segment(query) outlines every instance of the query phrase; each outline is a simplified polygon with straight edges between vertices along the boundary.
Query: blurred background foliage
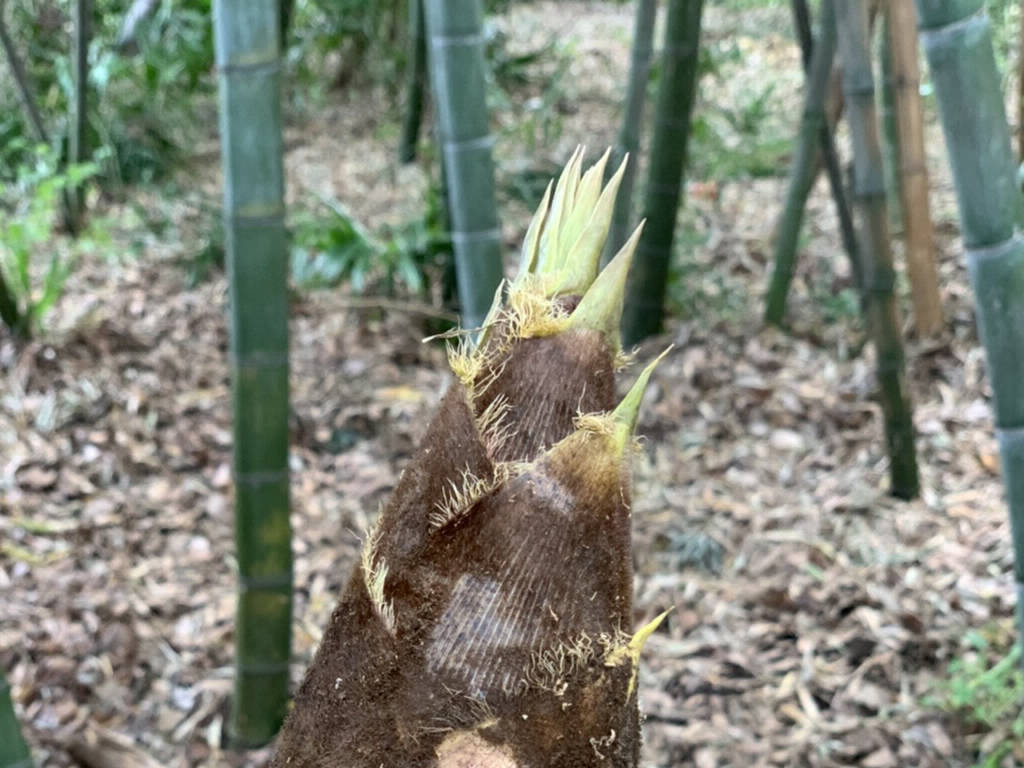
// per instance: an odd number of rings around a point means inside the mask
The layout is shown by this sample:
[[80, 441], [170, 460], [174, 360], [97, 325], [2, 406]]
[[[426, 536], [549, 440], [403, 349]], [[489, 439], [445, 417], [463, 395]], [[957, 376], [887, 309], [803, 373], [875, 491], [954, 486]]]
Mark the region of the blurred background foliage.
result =
[[[216, 120], [216, 93], [210, 0], [150, 0], [151, 11], [126, 34], [127, 3], [122, 0], [93, 0], [88, 136], [95, 153], [87, 175], [95, 196], [130, 201], [129, 186], [171, 184], [170, 171], [207, 139]], [[424, 155], [431, 170], [425, 209], [403, 222], [372, 234], [336, 201], [302, 200], [290, 212], [293, 276], [298, 290], [348, 284], [356, 291], [438, 300], [450, 269], [446, 217], [436, 151]], [[285, 46], [285, 96], [289, 120], [295, 122], [313, 114], [345, 87], [380, 89], [391, 112], [381, 122], [398, 124], [402, 105], [402, 86], [409, 48], [406, 0], [294, 0]], [[510, 0], [488, 0], [487, 46], [489, 101], [499, 139], [514, 137], [534, 153], [529, 163], [503, 168], [498, 179], [501, 198], [534, 207], [557, 166], [541, 149], [555, 145], [562, 134], [562, 118], [573, 110], [580, 91], [572, 76], [573, 43], [563, 37], [544, 38], [527, 50], [511, 47], [501, 21], [513, 5]], [[785, 173], [792, 142], [788, 115], [778, 114], [775, 82], [745, 82], [727, 99], [718, 95], [745, 54], [740, 39], [710, 36], [702, 50], [699, 101], [692, 129], [689, 178], [723, 184]], [[25, 63], [32, 90], [53, 144], [44, 153], [55, 179], [64, 174], [73, 84], [71, 72], [72, 0], [21, 0], [8, 4], [6, 22]], [[26, 187], [37, 183], [40, 153], [27, 128], [7, 64], [0, 66], [0, 204], [9, 215]], [[224, 261], [218, 204], [211, 200], [200, 213], [208, 234], [204, 246], [183, 261], [189, 283], [203, 280]], [[1016, 63], [1021, 4], [1010, 0], [990, 0], [998, 61], [1005, 78]], [[767, 18], [789, 28], [784, 0], [721, 0], [726, 11], [750, 11], [755, 28]], [[691, 269], [684, 263], [671, 274], [670, 294], [677, 310], [695, 312], [708, 302], [733, 301], [727, 295], [692, 297], [683, 276]], [[676, 249], [683, 254], [701, 235], [699, 224], [687, 216]], [[652, 101], [660, 76], [657, 56], [649, 77]], [[144, 221], [155, 231], [162, 222], [148, 215]], [[849, 315], [845, 304], [834, 308], [839, 315]], [[921, 89], [926, 96], [931, 92], [926, 78]]]

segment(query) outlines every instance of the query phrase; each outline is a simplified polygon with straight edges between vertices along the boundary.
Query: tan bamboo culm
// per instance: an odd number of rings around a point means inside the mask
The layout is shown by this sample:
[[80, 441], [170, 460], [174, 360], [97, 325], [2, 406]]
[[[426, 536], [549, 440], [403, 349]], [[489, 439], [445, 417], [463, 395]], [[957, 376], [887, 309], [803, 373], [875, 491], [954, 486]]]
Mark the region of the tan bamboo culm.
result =
[[905, 249], [914, 311], [915, 328], [920, 335], [930, 335], [940, 331], [943, 321], [936, 266], [933, 233], [928, 195], [929, 188], [924, 149], [924, 132], [919, 87], [920, 79], [915, 11], [913, 3], [902, 0], [888, 0], [890, 47], [900, 145], [900, 165], [902, 205], [904, 218]]

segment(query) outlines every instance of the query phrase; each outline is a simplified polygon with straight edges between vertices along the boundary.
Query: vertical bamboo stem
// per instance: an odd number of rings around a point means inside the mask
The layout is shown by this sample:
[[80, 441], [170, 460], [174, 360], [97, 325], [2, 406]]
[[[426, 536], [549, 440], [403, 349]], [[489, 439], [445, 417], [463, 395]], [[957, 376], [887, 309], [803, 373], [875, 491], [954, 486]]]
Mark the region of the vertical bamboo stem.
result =
[[427, 57], [431, 70], [431, 82], [436, 104], [446, 173], [458, 286], [464, 326], [474, 329], [482, 324], [502, 278], [501, 233], [495, 196], [492, 150], [493, 144], [486, 101], [483, 56], [482, 10], [479, 0], [431, 0], [424, 4], [426, 27], [430, 48]]
[[867, 8], [863, 0], [835, 0], [837, 32], [848, 115], [854, 151], [854, 196], [861, 214], [862, 238], [860, 250], [867, 301], [867, 324], [875, 345], [877, 375], [890, 462], [891, 493], [899, 498], [912, 499], [919, 491], [911, 405], [904, 374], [904, 356], [899, 315], [894, 292], [894, 277], [886, 215], [884, 178], [875, 102], [875, 92], [870, 53]]
[[901, 0], [888, 0], [889, 29], [900, 153], [900, 182], [906, 256], [917, 332], [922, 335], [934, 334], [940, 330], [943, 322], [929, 201], [929, 186], [924, 145], [924, 130], [919, 86], [920, 80], [915, 11], [912, 3]]
[[999, 440], [1015, 553], [1015, 571], [1019, 633], [1024, 638], [1024, 398], [1021, 389], [1024, 378], [1024, 252], [1024, 238], [1014, 230], [1019, 200], [1004, 101], [993, 49], [991, 25], [982, 0], [917, 0], [922, 42], [928, 60], [956, 188], [962, 232], [993, 393], [996, 432]]
[[645, 205], [646, 227], [640, 241], [628, 282], [626, 303], [622, 323], [623, 340], [628, 346], [662, 330], [665, 298], [674, 232], [682, 195], [691, 119], [696, 90], [703, 0], [669, 0], [665, 29], [665, 41], [662, 54], [662, 70], [649, 165]]
[[236, 676], [230, 726], [231, 739], [243, 747], [261, 745], [272, 739], [285, 715], [289, 677], [292, 565], [290, 542], [288, 452], [288, 340], [287, 245], [284, 221], [279, 35], [280, 19], [277, 0], [216, 0], [214, 8], [216, 53], [220, 84], [220, 128], [223, 160], [226, 245], [231, 305], [231, 361], [233, 392], [235, 518], [239, 579], [236, 636]]
[[[87, 113], [88, 79], [89, 68], [88, 59], [88, 52], [91, 36], [91, 23], [92, 5], [91, 0], [76, 0], [74, 8], [74, 40], [73, 63], [74, 97], [71, 113], [68, 163], [72, 165], [84, 162], [89, 153], [87, 130], [88, 126]], [[77, 228], [83, 214], [84, 206], [83, 190], [79, 185], [69, 191], [71, 199], [71, 211]]]
[[639, 149], [650, 64], [653, 51], [652, 41], [657, 12], [657, 0], [636, 0], [633, 39], [629, 77], [620, 130], [613, 157], [608, 165], [609, 171], [619, 166], [623, 157], [629, 154], [630, 158], [621, 181], [602, 262], [607, 263], [625, 242], [630, 232], [632, 208], [632, 197], [639, 157]]
[[[879, 105], [887, 204], [890, 232], [895, 234], [902, 231], [903, 213], [901, 209], [902, 193], [900, 171], [901, 147], [896, 102], [896, 86], [890, 28], [889, 2], [882, 10], [883, 14], [878, 43], [878, 53], [881, 82]], [[898, 0], [897, 4], [906, 4], [906, 0]]]
[[1024, 0], [1021, 0], [1021, 7], [1019, 11], [1018, 53], [1017, 69], [1018, 79], [1018, 99], [1017, 126], [1018, 154], [1017, 159], [1019, 163], [1024, 163]]
[[407, 63], [406, 88], [406, 100], [399, 149], [399, 160], [403, 163], [410, 163], [415, 161], [417, 153], [417, 145], [421, 128], [426, 85], [427, 50], [425, 28], [423, 16], [423, 0], [407, 0], [409, 22], [409, 53]]

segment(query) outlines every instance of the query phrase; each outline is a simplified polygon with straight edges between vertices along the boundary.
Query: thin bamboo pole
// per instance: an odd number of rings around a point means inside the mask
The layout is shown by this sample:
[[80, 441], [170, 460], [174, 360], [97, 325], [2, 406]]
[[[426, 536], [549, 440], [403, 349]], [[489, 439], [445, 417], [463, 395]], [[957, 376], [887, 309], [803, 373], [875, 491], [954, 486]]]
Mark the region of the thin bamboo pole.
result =
[[[74, 8], [74, 37], [73, 66], [74, 98], [71, 113], [68, 162], [72, 165], [84, 162], [89, 154], [87, 129], [88, 77], [89, 73], [88, 52], [91, 36], [91, 26], [92, 5], [91, 0], [76, 0]], [[69, 191], [71, 199], [71, 209], [74, 220], [74, 228], [77, 229], [84, 212], [84, 195], [81, 186], [77, 186]]]
[[875, 346], [876, 370], [890, 462], [891, 493], [900, 498], [914, 498], [919, 491], [912, 412], [904, 371], [905, 364], [899, 314], [894, 292], [894, 276], [887, 223], [884, 181], [870, 52], [867, 9], [864, 0], [835, 0], [837, 33], [847, 110], [854, 151], [854, 197], [861, 215], [861, 255], [866, 295], [867, 324]]
[[629, 236], [632, 217], [632, 197], [639, 157], [639, 149], [647, 87], [653, 50], [653, 35], [657, 12], [657, 0], [636, 0], [633, 39], [629, 77], [620, 130], [612, 161], [608, 164], [609, 174], [617, 167], [628, 153], [630, 157], [621, 182], [603, 257], [605, 265], [616, 254]]
[[662, 70], [648, 172], [645, 206], [646, 225], [629, 279], [622, 325], [623, 340], [628, 346], [662, 330], [665, 298], [674, 232], [682, 195], [691, 119], [696, 90], [703, 0], [669, 0], [662, 57]]
[[[40, 144], [50, 145], [49, 136], [32, 92], [28, 74], [11, 38], [6, 22], [6, 0], [0, 0], [0, 43], [8, 62], [28, 128]], [[63, 224], [70, 234], [76, 234], [76, 221], [69, 191], [65, 188], [61, 193]]]
[[10, 696], [10, 687], [0, 670], [0, 768], [32, 768], [33, 763], [29, 749], [23, 737], [13, 709], [13, 703]]
[[424, 5], [429, 51], [427, 57], [431, 70], [431, 83], [437, 109], [446, 174], [458, 286], [464, 327], [477, 328], [483, 323], [502, 278], [501, 233], [496, 202], [489, 114], [486, 105], [483, 51], [482, 12], [479, 0], [432, 0]]
[[1024, 638], [1024, 400], [1021, 389], [1024, 378], [1024, 252], [1024, 238], [1014, 230], [1019, 199], [1002, 91], [993, 50], [991, 25], [982, 0], [917, 0], [922, 42], [930, 68], [957, 192], [962, 232], [993, 393], [996, 432], [999, 440], [1015, 553], [1015, 572], [1019, 634]]
[[905, 0], [889, 0], [887, 12], [899, 142], [899, 171], [905, 248], [914, 312], [915, 327], [920, 335], [930, 335], [939, 331], [943, 324], [942, 310], [935, 257], [934, 240], [929, 201], [929, 186], [924, 145], [924, 132], [920, 91], [919, 56], [916, 29], [916, 15], [912, 3]]
[[817, 45], [812, 45], [809, 39], [809, 17], [804, 0], [795, 0], [794, 5], [794, 18], [807, 68], [807, 89], [795, 156], [785, 205], [777, 227], [774, 242], [774, 267], [766, 301], [765, 320], [769, 324], [782, 325], [786, 299], [794, 271], [799, 234], [807, 198], [815, 180], [816, 156], [823, 155], [839, 218], [841, 234], [858, 287], [860, 283], [860, 271], [854, 227], [846, 198], [838, 157], [826, 113], [826, 103], [835, 56], [836, 38], [833, 8], [831, 4], [823, 4], [821, 16], [821, 34]]
[[[901, 148], [896, 103], [896, 89], [890, 23], [889, 2], [882, 10], [882, 22], [878, 37], [878, 53], [881, 84], [879, 106], [887, 205], [890, 232], [894, 234], [902, 232], [903, 213], [901, 207], [902, 193], [900, 171]], [[900, 0], [905, 6], [907, 0]]]
[[[834, 137], [835, 128], [840, 117], [843, 103], [840, 72], [833, 52], [833, 62], [825, 97], [825, 109], [826, 121], [821, 130], [821, 149], [816, 158], [814, 176], [816, 180], [819, 165], [824, 164], [835, 206], [843, 248], [849, 261], [853, 280], [857, 290], [861, 292], [861, 275], [856, 232], [853, 217], [844, 182], [843, 173]], [[793, 0], [794, 13], [798, 16], [796, 23], [805, 71], [809, 73], [813, 54], [813, 39], [811, 35], [809, 20], [810, 16], [806, 0]]]
[[1018, 80], [1018, 98], [1017, 127], [1018, 154], [1017, 159], [1019, 163], [1024, 163], [1024, 0], [1021, 0], [1021, 7], [1019, 11], [1018, 54], [1017, 68]]
[[24, 332], [27, 325], [18, 306], [17, 299], [7, 283], [2, 267], [0, 267], [0, 321], [13, 332], [20, 334]]
[[423, 0], [407, 0], [408, 9], [409, 39], [409, 53], [407, 63], [406, 86], [406, 100], [399, 149], [399, 160], [403, 163], [413, 163], [416, 159], [418, 141], [422, 122], [425, 92], [427, 85], [427, 49], [425, 27], [423, 16]]
[[226, 246], [231, 305], [231, 338], [230, 357], [233, 385], [235, 528], [239, 577], [236, 636], [236, 678], [230, 725], [231, 740], [243, 747], [261, 745], [272, 739], [284, 717], [288, 697], [292, 574], [289, 513], [288, 435], [289, 395], [287, 267], [287, 242], [284, 221], [279, 35], [280, 19], [277, 0], [216, 0], [214, 8], [216, 53], [220, 84], [220, 127], [223, 163]]

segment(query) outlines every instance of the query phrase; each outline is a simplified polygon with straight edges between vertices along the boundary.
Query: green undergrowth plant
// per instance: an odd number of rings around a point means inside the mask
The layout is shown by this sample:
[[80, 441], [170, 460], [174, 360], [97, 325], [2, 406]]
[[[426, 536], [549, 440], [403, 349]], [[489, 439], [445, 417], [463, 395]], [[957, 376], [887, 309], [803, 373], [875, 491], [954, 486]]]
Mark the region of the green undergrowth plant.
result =
[[538, 147], [554, 145], [562, 134], [565, 115], [570, 108], [573, 98], [568, 70], [575, 56], [572, 44], [556, 36], [530, 48], [513, 50], [508, 34], [492, 22], [484, 26], [487, 43], [485, 49], [488, 72], [488, 103], [501, 128], [502, 135], [524, 143], [528, 154], [534, 154]]
[[75, 165], [57, 171], [57, 161], [53, 152], [44, 147], [35, 147], [29, 156], [35, 161], [19, 166], [15, 182], [6, 186], [0, 196], [0, 268], [3, 272], [3, 321], [17, 336], [28, 337], [42, 329], [44, 318], [61, 296], [77, 255], [86, 250], [102, 246], [109, 239], [102, 222], [95, 221], [74, 241], [58, 233], [59, 211], [63, 189], [79, 186], [97, 175], [98, 165], [94, 162]]
[[322, 198], [317, 212], [300, 213], [293, 229], [291, 272], [296, 287], [303, 290], [330, 288], [347, 281], [355, 292], [391, 296], [404, 292], [423, 299], [444, 298], [436, 295], [451, 258], [451, 241], [444, 223], [443, 202], [436, 186], [430, 185], [422, 214], [392, 226], [385, 227], [379, 235], [371, 234], [340, 201]]
[[[692, 150], [690, 154], [691, 176], [695, 178], [712, 178], [722, 182], [748, 178], [775, 177], [785, 173], [785, 159], [792, 150], [792, 140], [781, 114], [780, 98], [775, 83], [769, 81], [737, 79], [736, 70], [746, 57], [735, 39], [714, 41], [701, 51], [701, 76], [706, 82], [719, 83], [722, 87], [705, 85], [701, 90], [702, 97], [694, 114], [691, 129]], [[711, 94], [735, 94], [729, 99]]]
[[1008, 758], [1014, 766], [1024, 763], [1024, 671], [1021, 664], [1022, 650], [1019, 642], [1011, 646], [1011, 634], [998, 627], [992, 627], [985, 630], [966, 633], [961, 655], [950, 662], [946, 679], [939, 681], [924, 702], [926, 706], [946, 712], [960, 724], [960, 731], [976, 750], [976, 768], [1000, 768]]

